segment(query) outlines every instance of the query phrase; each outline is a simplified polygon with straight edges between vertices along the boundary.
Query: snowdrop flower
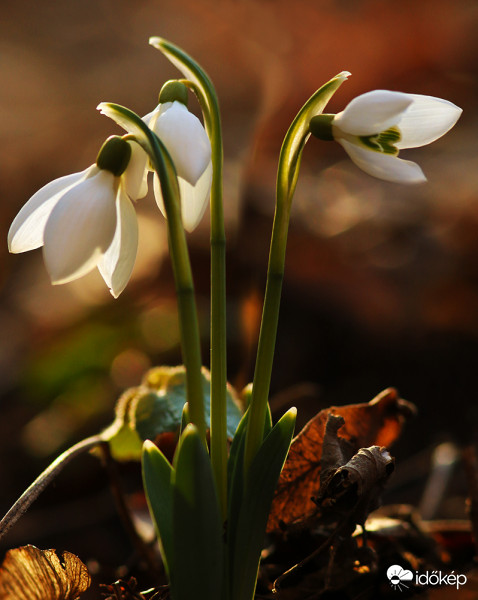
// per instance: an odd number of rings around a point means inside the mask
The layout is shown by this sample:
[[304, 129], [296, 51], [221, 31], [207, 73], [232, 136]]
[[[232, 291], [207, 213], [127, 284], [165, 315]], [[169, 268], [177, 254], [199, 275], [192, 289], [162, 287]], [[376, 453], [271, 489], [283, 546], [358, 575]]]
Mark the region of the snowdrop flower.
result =
[[135, 260], [138, 241], [138, 230], [136, 214], [131, 199], [135, 200], [147, 194], [146, 171], [146, 154], [139, 145], [113, 135], [105, 142], [98, 155], [97, 162], [81, 172], [59, 178], [46, 185], [33, 195], [16, 216], [8, 232], [8, 245], [11, 253], [19, 253], [42, 247], [46, 267], [53, 284], [62, 284], [78, 279], [97, 267], [114, 297], [121, 293], [129, 280]]
[[381, 90], [375, 90], [359, 96], [350, 102], [343, 111], [335, 115], [320, 115], [312, 118], [310, 124], [310, 132], [321, 139], [335, 140], [341, 144], [353, 162], [368, 174], [389, 181], [401, 183], [419, 183], [427, 180], [423, 172], [416, 163], [398, 158], [399, 150], [418, 147], [431, 143], [447, 133], [456, 123], [462, 112], [460, 108], [448, 101], [436, 97]]
[[[210, 193], [212, 178], [211, 145], [205, 130], [199, 119], [187, 110], [187, 87], [179, 81], [169, 81], [163, 87], [160, 93], [158, 106], [142, 119], [152, 129], [164, 144], [171, 157], [177, 172], [181, 201], [181, 210], [183, 225], [187, 231], [193, 231], [200, 221], [206, 209]], [[156, 201], [161, 211], [165, 216], [165, 210], [158, 176], [155, 172], [153, 187]]]

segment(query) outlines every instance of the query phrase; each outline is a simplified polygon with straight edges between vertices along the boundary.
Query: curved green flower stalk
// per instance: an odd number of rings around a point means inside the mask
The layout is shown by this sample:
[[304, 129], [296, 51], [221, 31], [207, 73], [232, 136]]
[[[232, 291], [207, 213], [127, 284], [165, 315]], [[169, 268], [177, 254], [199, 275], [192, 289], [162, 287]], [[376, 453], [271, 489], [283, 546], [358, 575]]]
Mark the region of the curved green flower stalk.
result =
[[326, 105], [339, 86], [346, 80], [350, 73], [342, 72], [328, 82], [315, 92], [298, 113], [285, 136], [279, 159], [276, 192], [276, 205], [270, 249], [266, 288], [253, 384], [249, 422], [246, 439], [245, 458], [245, 471], [247, 471], [262, 442], [264, 423], [268, 398], [279, 312], [281, 291], [284, 271], [286, 246], [291, 205], [298, 177], [302, 151], [310, 135], [309, 124], [312, 118], [322, 113]]
[[225, 279], [225, 236], [222, 191], [223, 150], [219, 106], [217, 96], [211, 80], [201, 67], [187, 54], [177, 46], [159, 37], [150, 37], [150, 44], [164, 54], [183, 74], [187, 79], [182, 81], [196, 94], [204, 116], [205, 126], [211, 142], [213, 172], [210, 207], [211, 217], [211, 343], [211, 459], [222, 510], [224, 517], [227, 505], [227, 449], [226, 396], [227, 373], [226, 364], [226, 302]]
[[160, 140], [136, 114], [127, 108], [111, 103], [100, 103], [98, 109], [132, 134], [133, 138], [139, 143], [148, 154], [160, 180], [163, 199], [167, 218], [171, 258], [175, 280], [178, 303], [182, 353], [185, 366], [190, 419], [197, 429], [201, 438], [205, 444], [206, 434], [201, 370], [202, 364], [200, 346], [200, 338], [194, 291], [194, 287], [185, 234], [181, 219], [178, 182], [174, 165], [166, 149]]

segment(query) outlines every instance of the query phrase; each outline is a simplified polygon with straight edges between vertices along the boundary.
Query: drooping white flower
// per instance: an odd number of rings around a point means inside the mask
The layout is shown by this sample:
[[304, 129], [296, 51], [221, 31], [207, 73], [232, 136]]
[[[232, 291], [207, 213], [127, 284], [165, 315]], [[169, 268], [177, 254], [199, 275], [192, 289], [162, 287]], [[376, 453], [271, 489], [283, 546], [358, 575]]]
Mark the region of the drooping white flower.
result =
[[32, 250], [43, 246], [45, 264], [53, 284], [67, 283], [81, 277], [97, 267], [114, 297], [121, 293], [129, 280], [135, 260], [138, 241], [137, 221], [134, 208], [130, 199], [136, 200], [148, 193], [145, 175], [146, 155], [138, 144], [115, 136], [106, 141], [98, 156], [97, 162], [81, 172], [54, 180], [35, 193], [20, 211], [12, 223], [8, 235], [9, 252], [18, 253]]
[[462, 110], [451, 102], [436, 97], [382, 90], [375, 90], [359, 96], [350, 102], [343, 111], [335, 115], [320, 115], [311, 119], [310, 132], [321, 139], [334, 139], [341, 144], [355, 164], [369, 174], [388, 181], [402, 183], [419, 183], [427, 180], [423, 172], [416, 163], [398, 158], [399, 150], [418, 147], [431, 143], [441, 137], [451, 129], [460, 117]]
[[[201, 220], [206, 210], [208, 203], [212, 180], [212, 162], [210, 162], [194, 186], [190, 184], [187, 180], [178, 176], [178, 180], [181, 202], [181, 215], [183, 226], [186, 231], [190, 232], [194, 230]], [[160, 183], [158, 175], [154, 172], [153, 183], [153, 189], [157, 205], [165, 217], [166, 214]]]
[[[165, 146], [175, 166], [180, 190], [181, 204], [181, 210], [183, 225], [187, 231], [192, 231], [198, 224], [206, 209], [210, 193], [212, 178], [211, 145], [207, 134], [200, 120], [188, 110], [186, 105], [187, 99], [187, 90], [183, 83], [172, 81], [166, 83], [160, 93], [160, 102], [154, 110], [143, 118], [144, 122], [155, 132]], [[158, 175], [154, 173], [154, 192], [157, 204], [163, 214], [165, 214], [164, 206]]]

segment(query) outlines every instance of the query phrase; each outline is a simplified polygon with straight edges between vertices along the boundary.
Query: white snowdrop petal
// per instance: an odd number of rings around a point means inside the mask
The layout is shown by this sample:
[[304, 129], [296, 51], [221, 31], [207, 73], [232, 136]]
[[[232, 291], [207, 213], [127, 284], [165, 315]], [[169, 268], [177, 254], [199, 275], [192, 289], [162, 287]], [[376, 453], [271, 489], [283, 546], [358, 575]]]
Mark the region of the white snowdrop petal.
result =
[[178, 178], [181, 200], [181, 213], [183, 225], [187, 232], [191, 232], [196, 228], [203, 216], [208, 204], [212, 181], [212, 173], [213, 175], [212, 163], [210, 162], [203, 174], [199, 179], [194, 187], [182, 178]]
[[411, 161], [402, 160], [395, 156], [372, 151], [344, 140], [340, 140], [340, 144], [342, 145], [353, 162], [360, 168], [367, 173], [373, 176], [390, 182], [411, 184], [425, 182], [426, 178], [419, 165]]
[[158, 175], [154, 172], [153, 181], [153, 189], [156, 202], [161, 212], [165, 218], [167, 217], [162, 194], [160, 182]]
[[154, 130], [158, 117], [169, 108], [172, 106], [172, 102], [168, 102], [166, 103], [161, 103], [157, 105], [153, 111], [142, 117], [142, 119], [145, 123], [150, 129]]
[[188, 181], [191, 185], [195, 184], [206, 168], [211, 158], [211, 148], [209, 139], [202, 124], [196, 116], [189, 112], [182, 103], [175, 101], [168, 109], [160, 113], [152, 128], [164, 144], [170, 155], [176, 168], [178, 176]]
[[377, 134], [397, 124], [402, 113], [412, 104], [413, 100], [412, 95], [404, 93], [384, 90], [375, 90], [361, 95], [355, 98], [348, 104], [344, 110], [336, 115], [333, 120], [333, 125], [346, 134], [361, 136]]
[[[146, 115], [141, 118], [149, 128], [153, 130], [156, 123], [157, 118], [159, 115], [159, 107], [162, 105], [158, 105], [155, 109]], [[146, 164], [146, 168], [148, 171], [155, 171], [152, 167], [151, 162], [148, 157]]]
[[[196, 228], [204, 214], [208, 204], [212, 181], [212, 163], [210, 162], [203, 174], [194, 187], [188, 182], [180, 177], [178, 177], [178, 181], [181, 201], [181, 214], [183, 226], [187, 232], [191, 232]], [[167, 218], [159, 180], [155, 173], [153, 181], [153, 189], [157, 205], [164, 217]]]
[[156, 107], [154, 110], [147, 114], [142, 117], [142, 119], [147, 126], [151, 127], [151, 122], [156, 118], [158, 111]]
[[101, 257], [98, 262], [98, 268], [113, 297], [117, 298], [125, 288], [130, 278], [134, 265], [136, 257], [138, 245], [138, 224], [134, 206], [122, 189], [120, 189], [116, 202], [116, 207], [117, 221], [115, 234], [112, 242], [106, 251]]
[[116, 227], [115, 188], [115, 178], [110, 172], [101, 170], [93, 177], [81, 182], [65, 193], [53, 209], [45, 226], [43, 251], [46, 267], [54, 284], [65, 283], [81, 277], [95, 267], [101, 254], [106, 251], [113, 239]]
[[147, 174], [148, 172], [146, 167], [148, 159], [148, 156], [141, 146], [137, 143], [133, 141], [130, 141], [131, 151], [131, 156], [130, 161], [125, 171], [122, 176], [123, 181], [124, 179], [125, 190], [129, 197], [135, 200], [142, 198], [146, 195], [148, 191]]
[[401, 134], [401, 139], [396, 145], [397, 148], [410, 148], [422, 146], [430, 143], [438, 139], [450, 130], [455, 124], [462, 113], [462, 109], [450, 102], [446, 100], [429, 96], [419, 95], [409, 95], [414, 101], [401, 116], [399, 123], [397, 124]]
[[49, 183], [36, 192], [27, 202], [18, 213], [11, 225], [8, 234], [8, 243], [9, 251], [13, 253], [20, 253], [38, 248], [43, 245], [43, 240], [45, 225], [52, 210], [64, 193], [70, 189], [89, 174], [87, 173], [94, 167], [90, 167], [86, 170], [59, 178]]

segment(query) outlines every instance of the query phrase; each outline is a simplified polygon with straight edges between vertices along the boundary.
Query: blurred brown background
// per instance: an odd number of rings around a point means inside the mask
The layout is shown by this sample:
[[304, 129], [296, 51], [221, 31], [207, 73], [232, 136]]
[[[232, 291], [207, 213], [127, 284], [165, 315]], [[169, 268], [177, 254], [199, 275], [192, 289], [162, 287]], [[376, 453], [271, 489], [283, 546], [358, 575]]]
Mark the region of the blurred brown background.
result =
[[[178, 74], [147, 42], [150, 35], [160, 35], [187, 49], [211, 74], [221, 102], [225, 142], [225, 199], [228, 239], [229, 379], [240, 387], [251, 379], [274, 201], [275, 168], [282, 139], [298, 109], [319, 86], [342, 69], [353, 73], [332, 100], [327, 111], [338, 112], [356, 95], [378, 87], [446, 98], [465, 109], [461, 120], [447, 136], [428, 147], [404, 152], [404, 156], [421, 164], [430, 181], [416, 188], [375, 181], [355, 168], [338, 145], [311, 140], [306, 148], [293, 211], [278, 344], [272, 389], [280, 406], [299, 403], [302, 423], [324, 405], [367, 401], [386, 386], [394, 386], [419, 408], [419, 417], [406, 431], [396, 453], [404, 458], [445, 439], [461, 443], [474, 437], [477, 422], [476, 385], [478, 349], [478, 8], [477, 0], [403, 0], [394, 3], [381, 0], [178, 0], [174, 2], [146, 0], [6, 1], [2, 5], [0, 36], [1, 230], [0, 380], [0, 513], [4, 511], [56, 453], [111, 422], [115, 399], [124, 388], [138, 383], [144, 370], [154, 364], [179, 362], [175, 302], [162, 219], [151, 195], [137, 204], [142, 238], [133, 279], [118, 301], [113, 300], [97, 273], [66, 286], [51, 287], [39, 251], [17, 256], [7, 254], [6, 235], [13, 217], [34, 191], [56, 177], [83, 169], [93, 162], [104, 138], [119, 130], [94, 109], [101, 100], [120, 103], [143, 115], [153, 108], [162, 82]], [[91, 530], [100, 527], [92, 514], [70, 526], [81, 538], [71, 545], [71, 532], [59, 517], [60, 503], [84, 502], [83, 515], [94, 503], [98, 520], [110, 518], [108, 492], [103, 489], [101, 469], [90, 458], [68, 471], [31, 514], [6, 539], [6, 545], [29, 542], [87, 553]], [[208, 361], [208, 219], [189, 237], [204, 335], [204, 361]], [[94, 546], [105, 562], [125, 559], [102, 538]]]

